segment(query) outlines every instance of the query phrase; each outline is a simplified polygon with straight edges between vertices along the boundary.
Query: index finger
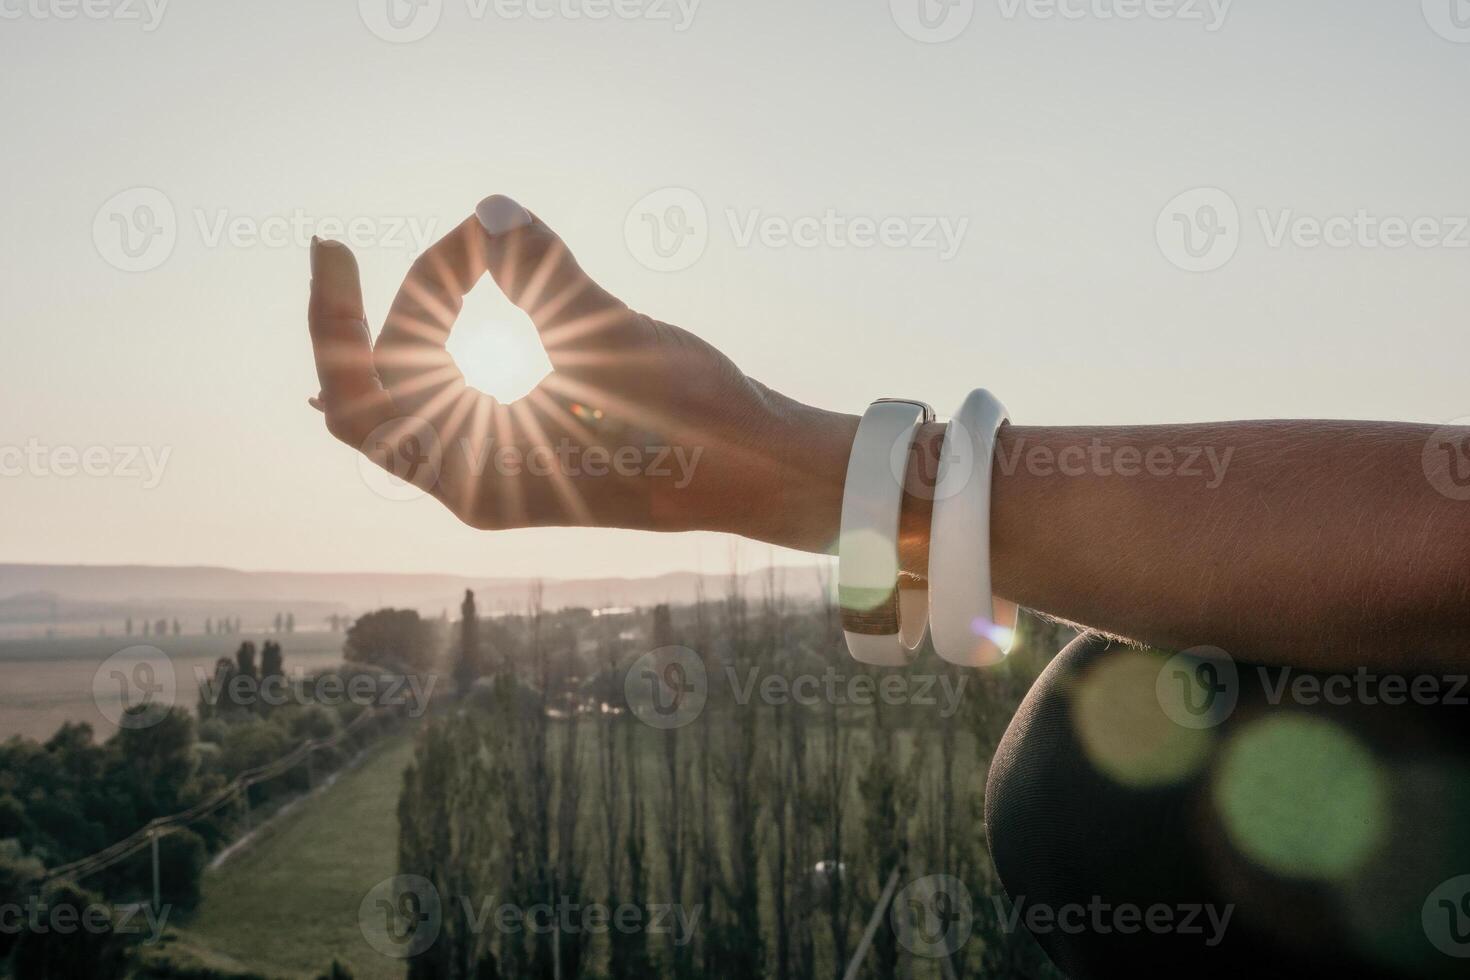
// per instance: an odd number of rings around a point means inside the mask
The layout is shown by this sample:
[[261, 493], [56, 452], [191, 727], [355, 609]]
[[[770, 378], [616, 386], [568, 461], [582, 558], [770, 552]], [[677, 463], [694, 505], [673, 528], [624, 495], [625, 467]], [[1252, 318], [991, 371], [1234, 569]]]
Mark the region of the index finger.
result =
[[478, 222], [472, 217], [464, 221], [415, 260], [393, 302], [374, 351], [377, 371], [393, 395], [411, 411], [418, 411], [430, 403], [447, 405], [465, 386], [464, 379], [445, 346], [466, 295], [486, 271], [484, 237]]

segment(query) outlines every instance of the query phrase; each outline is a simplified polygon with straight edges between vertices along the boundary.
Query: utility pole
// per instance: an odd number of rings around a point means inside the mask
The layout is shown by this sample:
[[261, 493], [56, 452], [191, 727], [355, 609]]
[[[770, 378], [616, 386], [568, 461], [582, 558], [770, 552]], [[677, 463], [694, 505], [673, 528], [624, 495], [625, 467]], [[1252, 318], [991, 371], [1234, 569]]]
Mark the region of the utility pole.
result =
[[151, 834], [153, 901], [153, 910], [155, 915], [161, 915], [161, 887], [160, 874], [159, 831], [154, 829]]

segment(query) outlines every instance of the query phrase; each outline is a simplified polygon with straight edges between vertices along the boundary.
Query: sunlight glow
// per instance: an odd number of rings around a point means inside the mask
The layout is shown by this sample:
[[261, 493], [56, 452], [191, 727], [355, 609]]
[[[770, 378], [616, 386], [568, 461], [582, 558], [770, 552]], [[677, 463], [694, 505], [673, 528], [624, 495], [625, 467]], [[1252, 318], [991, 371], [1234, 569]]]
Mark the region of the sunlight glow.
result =
[[467, 384], [505, 403], [525, 397], [551, 372], [551, 364], [529, 319], [521, 314], [521, 323], [510, 322], [512, 317], [490, 320], [462, 318], [450, 336], [447, 347], [464, 376]]

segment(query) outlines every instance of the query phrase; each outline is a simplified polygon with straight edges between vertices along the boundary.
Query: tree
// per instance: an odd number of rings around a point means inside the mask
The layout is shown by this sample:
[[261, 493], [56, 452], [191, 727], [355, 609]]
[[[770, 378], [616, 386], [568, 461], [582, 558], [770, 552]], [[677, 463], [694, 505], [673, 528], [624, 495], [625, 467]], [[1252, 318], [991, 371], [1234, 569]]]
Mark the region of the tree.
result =
[[168, 623], [166, 619], [161, 618], [157, 620], [155, 627], [155, 635], [160, 636], [165, 636], [168, 632]]
[[186, 827], [170, 832], [159, 840], [159, 852], [161, 899], [164, 904], [182, 911], [190, 911], [197, 907], [201, 899], [202, 876], [208, 859], [207, 847], [202, 837]]
[[349, 965], [334, 958], [327, 972], [319, 975], [317, 980], [354, 980], [354, 973]]
[[[113, 980], [124, 976], [127, 968], [125, 947], [115, 934], [109, 916], [104, 929], [80, 928], [65, 934], [52, 930], [24, 930], [16, 942], [11, 969], [16, 980], [49, 980], [61, 977], [87, 977], [96, 980]], [[61, 881], [42, 891], [40, 902], [54, 916], [64, 915], [74, 922], [85, 922], [87, 910], [103, 906], [101, 898], [69, 881]]]
[[125, 635], [129, 636], [133, 636], [133, 621], [131, 617], [127, 617], [125, 621]]
[[[516, 800], [506, 789], [511, 773], [505, 727], [484, 722], [477, 714], [467, 713], [431, 723], [416, 744], [413, 762], [405, 772], [399, 803], [399, 874], [427, 877], [442, 896], [493, 895], [508, 903], [545, 901], [522, 892], [510, 874], [517, 850], [511, 835], [504, 832]], [[471, 907], [445, 900], [438, 937], [409, 959], [408, 980], [461, 980], [528, 975], [524, 970], [501, 972], [504, 958], [519, 964], [524, 936], [478, 928]]]
[[275, 677], [284, 676], [282, 646], [278, 643], [266, 640], [262, 649], [260, 667], [260, 676], [262, 681]]
[[256, 649], [253, 642], [244, 641], [238, 649], [236, 654], [237, 670], [239, 674], [254, 679], [259, 679], [256, 663]]
[[285, 630], [287, 634], [294, 633], [295, 625], [295, 620], [294, 613], [289, 612], [286, 614], [285, 625]]
[[176, 617], [172, 622], [172, 633], [175, 637], [181, 635], [181, 623]]
[[481, 672], [478, 643], [478, 620], [473, 592], [467, 589], [461, 608], [462, 615], [460, 643], [454, 667], [454, 677], [457, 694], [461, 697], [466, 695]]
[[224, 714], [228, 714], [233, 706], [229, 701], [231, 682], [237, 671], [236, 662], [229, 657], [220, 657], [216, 662], [212, 678], [200, 685], [200, 697], [198, 712], [200, 719], [204, 720]]
[[[0, 829], [0, 907], [17, 907], [24, 904], [27, 896], [34, 894], [36, 886], [46, 870], [37, 858], [24, 856], [17, 841], [2, 839], [11, 836]], [[4, 963], [18, 937], [9, 929], [0, 929], [0, 963]]]
[[413, 610], [400, 610], [388, 608], [368, 613], [361, 617], [348, 629], [344, 652], [346, 659], [353, 662], [397, 669], [405, 672], [430, 668], [435, 658], [433, 635], [429, 625]]
[[283, 617], [281, 613], [277, 612], [274, 617], [273, 624], [273, 632], [277, 634], [281, 633], [283, 629]]
[[[164, 709], [155, 720], [143, 727], [122, 727], [106, 745], [112, 758], [107, 778], [120, 798], [132, 800], [137, 813], [130, 818], [131, 830], [153, 818], [181, 810], [197, 765], [194, 753], [194, 721], [185, 706]], [[130, 709], [129, 714], [158, 711], [159, 705]]]

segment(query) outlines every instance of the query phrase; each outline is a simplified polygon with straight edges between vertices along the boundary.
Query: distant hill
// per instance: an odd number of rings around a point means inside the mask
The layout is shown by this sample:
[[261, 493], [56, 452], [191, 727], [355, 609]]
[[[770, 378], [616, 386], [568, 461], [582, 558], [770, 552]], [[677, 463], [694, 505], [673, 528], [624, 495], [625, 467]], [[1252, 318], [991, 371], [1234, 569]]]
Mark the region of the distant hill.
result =
[[[66, 633], [121, 621], [124, 617], [184, 619], [187, 631], [199, 629], [205, 617], [240, 616], [246, 629], [266, 623], [278, 612], [293, 612], [302, 628], [319, 628], [321, 620], [335, 613], [349, 615], [384, 606], [414, 608], [429, 616], [456, 609], [465, 589], [474, 590], [481, 611], [514, 611], [526, 607], [534, 580], [427, 574], [254, 572], [215, 567], [0, 564], [0, 632], [13, 635], [55, 628]], [[692, 602], [702, 589], [707, 597], [721, 596], [729, 589], [729, 576], [678, 572], [650, 578], [541, 580], [546, 608], [630, 606]], [[819, 566], [775, 568], [776, 580], [791, 599], [812, 599], [821, 595]], [[740, 584], [753, 595], [766, 588], [767, 568], [743, 574]]]

